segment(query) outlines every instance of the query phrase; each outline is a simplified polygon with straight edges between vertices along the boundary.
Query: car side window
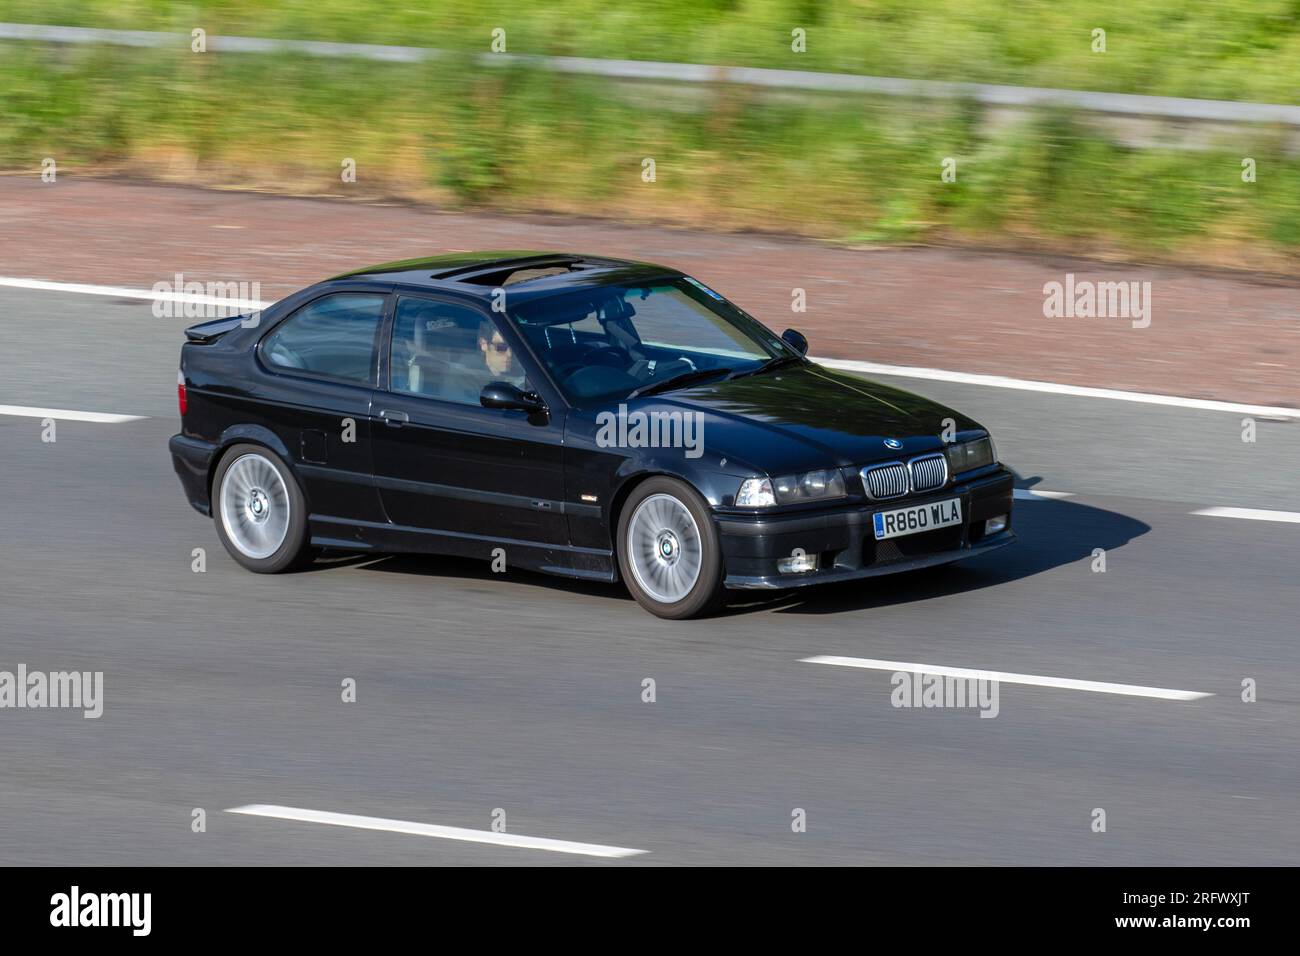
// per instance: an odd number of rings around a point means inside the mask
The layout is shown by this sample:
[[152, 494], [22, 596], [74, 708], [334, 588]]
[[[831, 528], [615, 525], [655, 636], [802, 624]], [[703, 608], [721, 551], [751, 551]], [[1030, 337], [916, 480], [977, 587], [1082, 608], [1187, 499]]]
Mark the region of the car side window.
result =
[[315, 300], [304, 306], [280, 324], [261, 344], [262, 356], [268, 363], [278, 368], [369, 385], [372, 381], [375, 364], [377, 333], [382, 320], [386, 296], [357, 293], [335, 293]]
[[528, 389], [524, 372], [496, 325], [483, 314], [469, 307], [441, 301], [403, 296], [398, 302], [394, 322], [390, 358], [390, 390], [464, 404], [479, 405], [482, 387], [495, 382], [504, 382]]

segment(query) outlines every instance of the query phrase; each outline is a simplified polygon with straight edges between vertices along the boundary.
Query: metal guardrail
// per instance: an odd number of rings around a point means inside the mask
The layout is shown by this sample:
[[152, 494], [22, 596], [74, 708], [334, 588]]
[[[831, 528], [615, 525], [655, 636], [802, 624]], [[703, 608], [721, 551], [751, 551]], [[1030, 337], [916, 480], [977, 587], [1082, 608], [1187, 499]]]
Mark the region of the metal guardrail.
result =
[[[474, 56], [475, 63], [487, 67], [522, 65], [559, 72], [631, 79], [699, 83], [726, 83], [778, 89], [939, 99], [967, 98], [983, 105], [1022, 108], [1056, 106], [1111, 115], [1229, 123], [1273, 123], [1300, 127], [1300, 106], [1246, 102], [1107, 93], [1061, 89], [916, 80], [848, 74], [629, 60], [484, 53]], [[447, 51], [431, 48], [214, 35], [206, 37], [207, 49], [214, 52], [258, 53], [289, 52], [322, 57], [351, 57], [390, 62], [423, 62], [449, 55]], [[0, 23], [0, 40], [24, 40], [57, 43], [189, 48], [192, 39], [188, 34], [28, 24]]]

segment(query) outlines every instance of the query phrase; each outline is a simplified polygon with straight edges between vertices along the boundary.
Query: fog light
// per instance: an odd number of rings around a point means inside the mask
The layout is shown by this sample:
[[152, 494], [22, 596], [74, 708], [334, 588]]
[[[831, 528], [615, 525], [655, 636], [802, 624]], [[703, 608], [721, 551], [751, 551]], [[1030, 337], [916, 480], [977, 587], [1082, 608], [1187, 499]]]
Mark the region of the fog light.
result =
[[986, 520], [984, 531], [985, 535], [992, 535], [1004, 531], [1008, 525], [1008, 516], [1005, 514]]
[[783, 574], [790, 573], [800, 573], [818, 570], [818, 556], [814, 554], [797, 554], [790, 557], [778, 560], [778, 571]]

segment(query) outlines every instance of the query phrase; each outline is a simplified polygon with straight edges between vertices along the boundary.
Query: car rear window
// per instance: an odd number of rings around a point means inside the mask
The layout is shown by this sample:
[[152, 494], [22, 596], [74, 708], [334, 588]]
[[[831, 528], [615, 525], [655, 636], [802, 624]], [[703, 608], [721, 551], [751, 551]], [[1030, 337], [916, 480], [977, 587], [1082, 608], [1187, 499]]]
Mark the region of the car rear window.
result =
[[385, 306], [385, 295], [337, 293], [316, 300], [304, 306], [278, 326], [262, 343], [262, 356], [269, 364], [282, 369], [363, 384], [372, 384], [376, 362], [376, 341]]

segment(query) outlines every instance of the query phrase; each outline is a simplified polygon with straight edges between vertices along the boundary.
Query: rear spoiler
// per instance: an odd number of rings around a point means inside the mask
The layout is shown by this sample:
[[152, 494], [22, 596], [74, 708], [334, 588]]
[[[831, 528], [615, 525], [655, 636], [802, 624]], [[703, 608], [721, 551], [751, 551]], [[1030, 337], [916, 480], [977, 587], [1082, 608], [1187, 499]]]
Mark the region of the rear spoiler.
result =
[[233, 329], [238, 328], [251, 315], [238, 315], [212, 320], [188, 328], [184, 331], [188, 341], [202, 344], [211, 343]]

